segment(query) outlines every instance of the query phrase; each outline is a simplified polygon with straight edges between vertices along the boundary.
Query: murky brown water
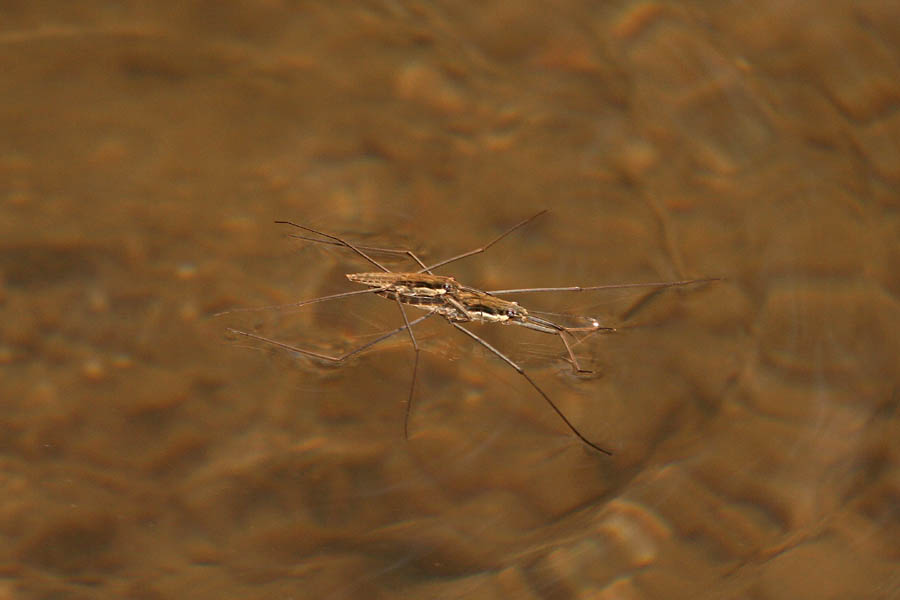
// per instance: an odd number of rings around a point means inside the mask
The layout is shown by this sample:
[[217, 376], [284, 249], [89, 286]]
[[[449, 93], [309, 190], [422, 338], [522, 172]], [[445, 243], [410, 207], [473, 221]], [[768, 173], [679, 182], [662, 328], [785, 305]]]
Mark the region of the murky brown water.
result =
[[[295, 3], [272, 1], [127, 4], [6, 2], [0, 9], [0, 375], [3, 391], [0, 444], [0, 598], [691, 598], [900, 598], [900, 244], [900, 8], [885, 2], [746, 3], [694, 2]], [[595, 376], [573, 377], [557, 339], [511, 328], [474, 328], [521, 364], [584, 432], [616, 453], [608, 459], [580, 445], [521, 376], [441, 322], [417, 329], [422, 355], [409, 442], [401, 432], [413, 353], [402, 335], [339, 369], [225, 337], [226, 326], [248, 328], [306, 347], [339, 353], [399, 324], [396, 306], [369, 296], [285, 311], [210, 316], [224, 308], [282, 303], [352, 289], [342, 274], [370, 268], [347, 253], [293, 241], [273, 219], [292, 219], [374, 245], [410, 247], [433, 261], [477, 246], [545, 206], [553, 211], [486, 252], [443, 271], [484, 289], [639, 281], [722, 275], [727, 282], [655, 295], [633, 292], [517, 296], [526, 307], [594, 316], [623, 327], [614, 335], [592, 337], [576, 349]]]

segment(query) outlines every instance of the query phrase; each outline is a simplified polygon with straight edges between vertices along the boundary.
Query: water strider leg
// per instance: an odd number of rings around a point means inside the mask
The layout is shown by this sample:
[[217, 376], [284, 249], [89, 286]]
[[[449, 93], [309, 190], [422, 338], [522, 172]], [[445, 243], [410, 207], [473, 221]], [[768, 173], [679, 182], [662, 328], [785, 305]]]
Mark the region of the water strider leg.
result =
[[345, 297], [368, 293], [378, 292], [387, 290], [390, 286], [386, 286], [378, 288], [372, 288], [361, 290], [355, 290], [312, 299], [298, 302], [279, 305], [274, 305], [258, 307], [238, 308], [230, 309], [216, 313], [211, 316], [216, 317], [239, 312], [247, 312], [278, 309], [295, 308], [306, 305]]
[[[415, 352], [414, 362], [411, 382], [408, 397], [404, 419], [404, 436], [408, 441], [408, 426], [410, 413], [413, 400], [417, 375], [417, 371], [420, 353], [420, 349], [418, 345], [402, 303], [400, 301], [398, 295], [395, 298], [400, 311]], [[421, 320], [431, 315], [430, 314], [417, 320]]]
[[513, 232], [529, 223], [540, 216], [546, 213], [550, 209], [545, 209], [513, 226], [483, 246], [460, 254], [423, 268], [418, 272], [431, 272], [431, 270], [451, 263], [473, 255], [482, 253], [495, 244]]
[[451, 325], [458, 329], [473, 339], [496, 355], [513, 368], [528, 381], [531, 386], [543, 397], [550, 406], [576, 436], [583, 442], [594, 449], [606, 455], [612, 455], [612, 453], [587, 439], [569, 420], [550, 398], [531, 378], [520, 366], [484, 340], [472, 332], [456, 323], [449, 321]]
[[636, 283], [622, 284], [611, 284], [592, 286], [547, 287], [535, 288], [526, 288], [499, 290], [491, 290], [484, 292], [489, 294], [496, 295], [519, 293], [542, 292], [556, 292], [575, 291], [575, 292], [599, 290], [633, 288], [663, 288], [720, 281], [724, 279], [719, 277], [663, 282]]
[[571, 363], [575, 372], [577, 373], [588, 374], [593, 372], [588, 369], [581, 368], [571, 346], [565, 336], [565, 331], [559, 331], [558, 334], [562, 341], [567, 351]]
[[[576, 342], [581, 341], [576, 338], [572, 332], [577, 331], [583, 331], [596, 332], [602, 330], [611, 330], [612, 328], [591, 327], [577, 328], [566, 328], [541, 318], [539, 322], [512, 322], [540, 332], [559, 336], [568, 354], [568, 359], [576, 373], [587, 374], [593, 372], [589, 370], [581, 368], [570, 343], [566, 337], [566, 334], [572, 335]], [[530, 317], [531, 321], [537, 321], [535, 317]]]
[[358, 247], [339, 237], [329, 234], [289, 221], [275, 221], [276, 224], [286, 224], [300, 229], [329, 239], [352, 250], [360, 256], [386, 273], [392, 272], [375, 260]]
[[[594, 371], [581, 368], [574, 353], [572, 346], [568, 341], [564, 334], [572, 335], [576, 345], [584, 341], [585, 339], [598, 332], [617, 332], [616, 328], [610, 327], [602, 327], [598, 325], [597, 326], [570, 328], [563, 328], [558, 332], [568, 353], [570, 362], [571, 362], [576, 373], [589, 374]], [[578, 338], [572, 334], [577, 331], [580, 332], [587, 332], [587, 335]]]
[[[595, 320], [591, 326], [579, 327], [565, 327], [545, 319], [531, 315], [527, 315], [517, 319], [512, 319], [511, 324], [522, 326], [546, 334], [559, 335], [568, 353], [568, 359], [577, 373], [591, 373], [592, 371], [581, 368], [566, 335], [571, 335], [577, 344], [596, 332], [602, 331], [611, 332], [616, 330], [610, 327], [601, 327]], [[518, 304], [506, 301], [501, 299], [500, 302], [519, 309]], [[587, 335], [580, 339], [575, 336], [574, 332], [587, 332]]]
[[306, 236], [296, 235], [290, 236], [296, 238], [319, 243], [343, 246], [349, 248], [385, 272], [391, 272], [364, 252], [379, 252], [391, 254], [404, 254], [417, 263], [420, 267], [419, 273], [425, 272], [431, 274], [433, 269], [476, 254], [482, 253], [495, 244], [510, 234], [548, 211], [545, 209], [520, 222], [507, 230], [483, 246], [428, 266], [410, 250], [381, 248], [351, 244], [338, 237], [287, 221], [277, 221], [275, 223], [286, 224], [329, 238], [329, 240], [320, 240]]
[[335, 363], [340, 363], [349, 358], [381, 342], [402, 331], [411, 327], [432, 316], [435, 313], [430, 313], [411, 321], [406, 321], [404, 325], [393, 330], [361, 346], [342, 355], [335, 357], [316, 352], [309, 350], [299, 348], [292, 345], [269, 338], [257, 335], [252, 333], [229, 328], [226, 330], [232, 333], [258, 340], [281, 348], [289, 351], [294, 352]]
[[[406, 256], [417, 263], [423, 269], [428, 269], [424, 262], [420, 260], [412, 250], [404, 249], [397, 249], [385, 248], [361, 245], [356, 244], [355, 247], [368, 252], [372, 252], [390, 254], [401, 254]], [[340, 246], [346, 246], [342, 243], [329, 240], [322, 240], [300, 235], [293, 234], [288, 237], [296, 238], [321, 244], [326, 244]]]

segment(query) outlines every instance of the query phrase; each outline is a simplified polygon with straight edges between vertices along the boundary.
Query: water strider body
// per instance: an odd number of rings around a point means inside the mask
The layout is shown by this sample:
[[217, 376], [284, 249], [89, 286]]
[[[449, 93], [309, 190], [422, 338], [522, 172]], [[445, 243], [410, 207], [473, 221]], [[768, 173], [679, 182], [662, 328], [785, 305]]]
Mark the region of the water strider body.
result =
[[[510, 228], [483, 246], [428, 266], [411, 251], [358, 246], [338, 237], [290, 222], [280, 221], [321, 237], [293, 236], [310, 241], [347, 247], [382, 271], [378, 272], [346, 274], [348, 280], [365, 285], [366, 289], [341, 293], [287, 305], [293, 307], [366, 293], [373, 293], [395, 302], [399, 308], [404, 324], [366, 344], [339, 356], [331, 356], [247, 332], [231, 329], [232, 333], [255, 339], [287, 350], [334, 363], [340, 363], [400, 332], [406, 330], [414, 347], [415, 357], [403, 430], [408, 438], [408, 423], [415, 386], [420, 348], [412, 331], [413, 326], [435, 315], [441, 316], [452, 326], [482, 345], [522, 375], [580, 440], [597, 451], [610, 455], [610, 451], [589, 440], [569, 420], [543, 390], [518, 364], [461, 324], [466, 323], [490, 323], [513, 324], [543, 333], [558, 335], [566, 348], [569, 360], [576, 372], [587, 372], [580, 367], [567, 337], [579, 332], [612, 331], [593, 320], [588, 327], [569, 328], [532, 315], [518, 303], [497, 297], [501, 294], [562, 291], [582, 291], [636, 287], [662, 288], [715, 281], [719, 278], [712, 278], [638, 284], [620, 284], [555, 288], [531, 288], [485, 291], [459, 284], [453, 277], [433, 274], [432, 270], [472, 255], [481, 253], [508, 235], [546, 212], [544, 210]], [[414, 272], [392, 272], [370, 256], [367, 251], [406, 255], [422, 268]], [[426, 315], [410, 321], [406, 314], [405, 305], [426, 311]]]
[[399, 296], [402, 302], [404, 298], [438, 298], [447, 294], [459, 291], [461, 287], [453, 277], [436, 275], [424, 273], [414, 273], [373, 272], [375, 273], [353, 273], [345, 275], [348, 280], [368, 286], [378, 295], [392, 299]]
[[529, 314], [527, 310], [514, 301], [509, 301], [471, 287], [461, 285], [452, 277], [418, 273], [356, 273], [346, 275], [348, 280], [369, 286], [375, 294], [419, 309], [438, 314], [455, 323], [468, 322], [514, 324], [545, 333], [555, 334], [561, 331], [584, 331], [613, 328], [601, 328], [595, 320], [590, 327], [576, 328], [567, 328]]

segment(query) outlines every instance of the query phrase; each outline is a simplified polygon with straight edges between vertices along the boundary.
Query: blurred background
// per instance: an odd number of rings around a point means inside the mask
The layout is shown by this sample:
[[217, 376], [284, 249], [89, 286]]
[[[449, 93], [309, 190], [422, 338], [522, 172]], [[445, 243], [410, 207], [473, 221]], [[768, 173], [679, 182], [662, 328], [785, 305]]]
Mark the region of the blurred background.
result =
[[[900, 6], [891, 2], [422, 2], [418, 1], [32, 2], [9, 0], [0, 4], [0, 428], [0, 598], [254, 598], [799, 599], [900, 597], [900, 364]], [[372, 246], [412, 249], [430, 263], [479, 246], [545, 207], [552, 210], [483, 253], [439, 270], [479, 289], [611, 284], [718, 276], [722, 282], [676, 289], [524, 294], [509, 298], [571, 325], [593, 317], [619, 331], [586, 337], [574, 350], [593, 375], [573, 376], [558, 338], [499, 325], [471, 327], [521, 366], [587, 436], [615, 453], [605, 458], [577, 440], [522, 376], [437, 318], [415, 329], [422, 351], [407, 441], [402, 425], [414, 358], [408, 337], [399, 335], [341, 366], [327, 365], [225, 333], [229, 326], [322, 352], [343, 353], [403, 323], [394, 305], [372, 295], [290, 309], [214, 314], [232, 308], [276, 305], [354, 289], [343, 274], [374, 269], [342, 248], [304, 242], [273, 220], [287, 219]]]

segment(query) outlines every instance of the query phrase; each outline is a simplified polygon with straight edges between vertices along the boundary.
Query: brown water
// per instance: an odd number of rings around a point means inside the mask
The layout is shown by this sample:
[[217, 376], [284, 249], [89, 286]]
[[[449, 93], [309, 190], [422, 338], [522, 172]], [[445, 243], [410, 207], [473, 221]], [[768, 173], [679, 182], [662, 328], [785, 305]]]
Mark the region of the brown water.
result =
[[[0, 377], [3, 381], [0, 446], [0, 598], [263, 598], [796, 599], [900, 597], [900, 244], [900, 8], [885, 2], [740, 3], [690, 2], [299, 3], [273, 2], [7, 2], [0, 6]], [[368, 296], [291, 311], [210, 315], [228, 307], [276, 304], [352, 289], [342, 274], [372, 268], [344, 251], [294, 241], [273, 219], [290, 219], [378, 246], [411, 247], [431, 262], [474, 247], [546, 206], [553, 211], [491, 249], [441, 271], [484, 289], [642, 281], [717, 275], [728, 281], [680, 291], [517, 295], [526, 307], [596, 317], [622, 327], [615, 335], [594, 336], [575, 348], [594, 376], [573, 377], [557, 339], [507, 327], [473, 328], [523, 366], [588, 436], [616, 452], [608, 459], [581, 445], [517, 373], [439, 321], [416, 329], [423, 350], [408, 442], [401, 432], [413, 355], [402, 335], [338, 369], [225, 336], [225, 327], [239, 327], [336, 354], [398, 325], [396, 306]]]

